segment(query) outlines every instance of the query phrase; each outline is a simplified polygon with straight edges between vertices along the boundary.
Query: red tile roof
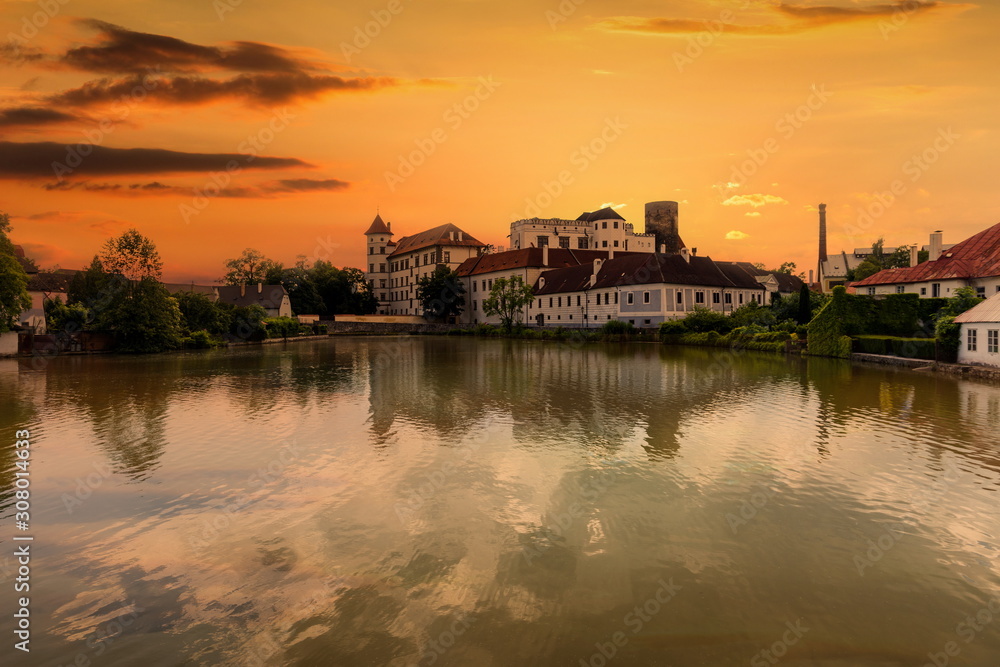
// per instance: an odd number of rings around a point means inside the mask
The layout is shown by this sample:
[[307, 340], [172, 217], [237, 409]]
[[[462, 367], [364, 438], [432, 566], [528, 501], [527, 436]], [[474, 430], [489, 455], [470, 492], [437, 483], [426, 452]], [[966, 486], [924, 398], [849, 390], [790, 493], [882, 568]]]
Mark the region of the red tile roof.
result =
[[[454, 246], [486, 247], [483, 243], [476, 239], [453, 224], [448, 223], [414, 235], [401, 238], [396, 242], [396, 246], [390, 255], [397, 255], [434, 246]], [[459, 234], [463, 235], [462, 240], [458, 240]], [[454, 232], [455, 241], [450, 237]]]
[[993, 226], [955, 245], [944, 252], [939, 259], [922, 263], [914, 267], [883, 270], [861, 281], [851, 284], [856, 287], [887, 284], [909, 283], [939, 280], [1000, 276], [1000, 222]]

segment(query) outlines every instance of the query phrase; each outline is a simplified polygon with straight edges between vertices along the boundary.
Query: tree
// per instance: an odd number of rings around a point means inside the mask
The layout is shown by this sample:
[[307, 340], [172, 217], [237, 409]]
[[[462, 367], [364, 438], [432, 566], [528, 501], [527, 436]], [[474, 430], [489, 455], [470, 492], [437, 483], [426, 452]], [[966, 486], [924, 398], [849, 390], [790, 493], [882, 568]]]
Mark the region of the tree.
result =
[[810, 301], [810, 289], [804, 282], [800, 289], [798, 301], [798, 308], [796, 320], [800, 325], [806, 325], [812, 318], [812, 311]]
[[100, 256], [100, 262], [104, 271], [109, 274], [120, 275], [133, 282], [137, 282], [148, 278], [158, 281], [162, 271], [162, 262], [154, 244], [151, 240], [143, 236], [136, 229], [129, 229], [120, 236], [108, 240], [103, 247]]
[[444, 265], [438, 265], [434, 272], [418, 279], [416, 293], [417, 298], [421, 303], [426, 318], [441, 320], [451, 316], [457, 317], [463, 312], [465, 305], [465, 290], [456, 271]]
[[142, 353], [157, 352], [178, 347], [180, 343], [180, 329], [182, 318], [178, 303], [158, 281], [151, 277], [145, 277], [131, 285], [130, 289], [119, 292], [107, 307], [98, 314], [98, 323], [101, 329], [114, 332], [119, 351]]
[[[310, 270], [301, 263], [293, 268], [282, 270], [277, 283], [284, 286], [288, 292], [293, 313], [298, 314], [322, 314], [326, 312], [326, 306], [318, 291]], [[276, 284], [271, 282], [267, 284]]]
[[900, 246], [892, 254], [886, 254], [884, 250], [884, 238], [880, 237], [871, 245], [871, 254], [856, 267], [848, 270], [847, 277], [848, 282], [854, 282], [862, 280], [883, 270], [894, 268], [904, 268], [910, 266], [910, 246]]
[[108, 283], [108, 275], [105, 271], [99, 257], [95, 254], [89, 267], [77, 273], [72, 279], [69, 286], [67, 296], [67, 303], [87, 303], [97, 300]]
[[342, 269], [335, 268], [330, 262], [318, 260], [310, 270], [312, 280], [328, 314], [371, 314], [377, 311], [378, 301], [364, 278], [364, 274], [359, 269], [346, 267]]
[[520, 324], [524, 307], [533, 301], [534, 297], [532, 286], [525, 284], [521, 276], [513, 276], [509, 278], [500, 278], [495, 281], [489, 297], [483, 301], [483, 309], [486, 315], [499, 317], [501, 324], [507, 331], [511, 331], [515, 322]]
[[277, 269], [280, 275], [281, 265], [254, 249], [247, 247], [239, 257], [226, 261], [225, 266], [228, 270], [222, 280], [225, 285], [241, 285], [265, 283], [268, 272]]
[[28, 279], [23, 267], [15, 255], [14, 246], [8, 237], [11, 227], [8, 214], [0, 212], [0, 333], [6, 332], [17, 323], [20, 314], [31, 307], [31, 298], [27, 291]]
[[211, 334], [222, 334], [229, 331], [231, 324], [231, 314], [203, 293], [182, 291], [174, 294], [173, 298], [177, 301], [182, 317], [182, 327], [189, 333], [203, 330]]
[[735, 327], [752, 326], [756, 326], [766, 328], [773, 326], [776, 322], [775, 316], [772, 310], [768, 307], [759, 305], [756, 301], [752, 300], [733, 311], [730, 316], [732, 322]]
[[86, 307], [79, 303], [69, 304], [64, 304], [58, 295], [54, 300], [46, 299], [43, 304], [45, 313], [47, 332], [78, 332], [84, 330], [89, 321], [90, 316]]

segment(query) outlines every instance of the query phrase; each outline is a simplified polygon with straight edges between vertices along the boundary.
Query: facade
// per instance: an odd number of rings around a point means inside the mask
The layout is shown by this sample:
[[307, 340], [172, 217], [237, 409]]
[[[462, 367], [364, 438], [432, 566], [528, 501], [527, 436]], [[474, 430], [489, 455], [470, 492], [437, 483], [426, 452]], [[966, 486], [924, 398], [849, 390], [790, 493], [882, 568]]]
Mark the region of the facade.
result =
[[547, 247], [568, 250], [613, 250], [635, 252], [654, 252], [656, 240], [652, 234], [636, 234], [632, 224], [611, 208], [605, 208], [598, 211], [582, 213], [575, 221], [556, 219], [531, 219], [515, 221], [511, 225], [510, 241], [512, 250]]
[[939, 232], [932, 235], [930, 259], [926, 262], [905, 268], [884, 270], [851, 285], [858, 294], [876, 296], [895, 293], [917, 293], [921, 298], [950, 297], [961, 287], [973, 287], [980, 297], [989, 297], [1000, 292], [1000, 223], [991, 227], [959, 243], [947, 248], [941, 243]]
[[964, 364], [973, 364], [1000, 367], [1000, 290], [983, 302], [956, 317], [955, 321], [961, 325], [958, 361]]
[[441, 265], [456, 270], [466, 260], [480, 256], [486, 251], [487, 246], [453, 224], [444, 224], [411, 236], [403, 237], [397, 242], [392, 240], [391, 224], [383, 222], [378, 214], [372, 224], [365, 233], [367, 240], [367, 257], [365, 277], [370, 288], [379, 300], [378, 315], [422, 315], [423, 311], [416, 294], [418, 279], [432, 273]]
[[218, 295], [218, 301], [241, 307], [257, 304], [264, 308], [267, 313], [267, 317], [291, 317], [292, 313], [289, 295], [283, 285], [264, 285], [259, 283], [255, 285], [223, 286], [215, 288]]
[[634, 253], [567, 268], [550, 270], [541, 274], [535, 286], [535, 300], [528, 314], [531, 322], [539, 326], [598, 327], [610, 320], [618, 319], [642, 327], [655, 326], [665, 321], [684, 318], [698, 306], [727, 314], [751, 301], [766, 304], [767, 290], [756, 279], [734, 263], [716, 263], [711, 258], [694, 256], [685, 249], [679, 254], [655, 253]]

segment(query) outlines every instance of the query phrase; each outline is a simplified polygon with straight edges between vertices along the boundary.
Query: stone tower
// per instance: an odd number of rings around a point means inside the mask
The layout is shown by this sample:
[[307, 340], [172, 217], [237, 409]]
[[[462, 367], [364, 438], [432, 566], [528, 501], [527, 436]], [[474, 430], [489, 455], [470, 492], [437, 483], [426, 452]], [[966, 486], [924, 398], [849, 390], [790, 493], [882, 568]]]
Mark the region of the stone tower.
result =
[[679, 234], [678, 213], [678, 201], [659, 201], [647, 203], [645, 207], [645, 233], [654, 235], [656, 246], [655, 251], [671, 254], [679, 254], [685, 245]]

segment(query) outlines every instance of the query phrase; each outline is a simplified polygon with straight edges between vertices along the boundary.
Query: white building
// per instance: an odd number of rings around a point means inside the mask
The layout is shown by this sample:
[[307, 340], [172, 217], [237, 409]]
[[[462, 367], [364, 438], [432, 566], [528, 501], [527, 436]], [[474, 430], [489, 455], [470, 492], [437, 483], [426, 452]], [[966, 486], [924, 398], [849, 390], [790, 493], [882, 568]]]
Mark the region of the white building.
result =
[[955, 321], [961, 325], [960, 342], [958, 359], [959, 363], [1000, 367], [1000, 290], [983, 302], [956, 317]]
[[533, 218], [512, 222], [510, 228], [510, 246], [512, 250], [544, 247], [585, 250], [613, 250], [635, 252], [655, 252], [656, 240], [652, 233], [636, 234], [633, 225], [612, 209], [607, 207], [597, 211], [583, 213], [575, 220]]
[[411, 236], [403, 237], [397, 242], [392, 240], [391, 224], [384, 222], [378, 214], [365, 233], [367, 240], [367, 270], [365, 276], [370, 288], [379, 301], [378, 313], [384, 315], [422, 315], [423, 311], [417, 296], [417, 282], [421, 277], [431, 274], [440, 265], [455, 270], [466, 260], [483, 254], [487, 246], [453, 224], [444, 224]]

